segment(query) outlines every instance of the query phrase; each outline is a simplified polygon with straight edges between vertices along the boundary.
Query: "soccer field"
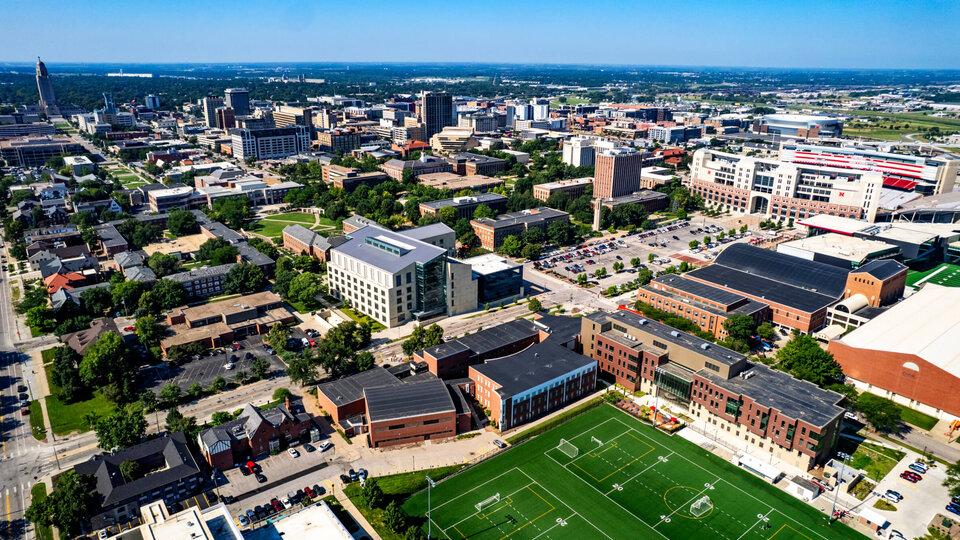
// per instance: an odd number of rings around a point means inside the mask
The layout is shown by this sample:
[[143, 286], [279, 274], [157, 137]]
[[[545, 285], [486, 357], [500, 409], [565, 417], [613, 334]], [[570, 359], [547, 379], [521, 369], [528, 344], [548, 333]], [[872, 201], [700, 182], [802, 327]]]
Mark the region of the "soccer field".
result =
[[[731, 540], [777, 539], [820, 540], [864, 537], [841, 523], [829, 525], [826, 515], [686, 440], [661, 433], [609, 405], [603, 405], [500, 455], [442, 482], [432, 489], [431, 525], [433, 538], [459, 539], [678, 538], [725, 538]], [[428, 493], [422, 492], [404, 502], [404, 508], [410, 516], [426, 517]]]
[[906, 283], [908, 286], [915, 287], [922, 283], [933, 283], [944, 286], [953, 287], [960, 287], [960, 266], [947, 263], [943, 263], [935, 267], [924, 271], [909, 271]]

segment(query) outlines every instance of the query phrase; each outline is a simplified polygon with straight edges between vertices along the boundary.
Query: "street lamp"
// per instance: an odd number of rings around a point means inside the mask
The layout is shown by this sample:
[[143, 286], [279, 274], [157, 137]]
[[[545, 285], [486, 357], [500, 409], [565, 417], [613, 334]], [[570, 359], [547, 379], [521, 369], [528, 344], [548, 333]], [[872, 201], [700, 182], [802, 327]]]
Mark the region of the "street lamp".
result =
[[831, 522], [834, 520], [837, 499], [839, 494], [840, 489], [840, 485], [845, 468], [846, 460], [850, 459], [851, 456], [849, 454], [842, 452], [837, 452], [837, 457], [841, 458], [842, 462], [841, 468], [835, 487], [835, 496], [833, 502], [830, 518]]
[[428, 484], [428, 534], [427, 539], [431, 538], [432, 530], [431, 505], [431, 488], [435, 487], [435, 483], [429, 476], [425, 476], [426, 480]]

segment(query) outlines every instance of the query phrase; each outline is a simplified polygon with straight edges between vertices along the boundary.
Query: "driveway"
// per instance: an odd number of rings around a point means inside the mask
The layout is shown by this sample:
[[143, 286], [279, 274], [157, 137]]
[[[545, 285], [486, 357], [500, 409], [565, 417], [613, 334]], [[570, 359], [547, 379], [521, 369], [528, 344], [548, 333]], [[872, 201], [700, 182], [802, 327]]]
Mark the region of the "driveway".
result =
[[948, 491], [942, 484], [946, 476], [945, 467], [939, 464], [928, 471], [918, 483], [914, 484], [900, 478], [899, 474], [908, 469], [909, 464], [916, 461], [920, 455], [907, 450], [907, 454], [877, 486], [874, 493], [865, 501], [864, 505], [872, 507], [878, 497], [890, 489], [899, 492], [904, 498], [900, 503], [896, 503], [897, 511], [883, 511], [875, 509], [890, 521], [889, 529], [898, 530], [907, 538], [916, 538], [925, 535], [927, 525], [937, 513], [950, 514], [944, 509], [950, 498]]

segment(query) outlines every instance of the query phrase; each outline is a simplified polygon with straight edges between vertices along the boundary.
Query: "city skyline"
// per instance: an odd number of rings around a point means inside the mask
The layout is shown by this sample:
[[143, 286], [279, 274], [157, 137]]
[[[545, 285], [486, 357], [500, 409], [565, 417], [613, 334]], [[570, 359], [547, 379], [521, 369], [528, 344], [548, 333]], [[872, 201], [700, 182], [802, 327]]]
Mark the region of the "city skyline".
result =
[[[174, 3], [173, 8], [128, 24], [129, 6], [110, 1], [91, 9], [87, 5], [56, 4], [57, 18], [48, 17], [54, 3], [44, 2], [5, 5], [4, 12], [15, 22], [0, 40], [6, 62], [27, 62], [39, 55], [49, 63], [162, 63], [365, 62], [466, 63], [486, 62], [597, 65], [753, 67], [815, 69], [952, 69], [960, 65], [960, 35], [949, 31], [949, 21], [960, 19], [960, 5], [952, 2], [888, 3], [880, 10], [865, 2], [836, 3], [813, 1], [778, 4], [743, 2], [733, 5], [693, 1], [678, 5], [641, 5], [604, 1], [583, 5], [570, 2], [527, 2], [519, 6], [498, 1], [486, 6], [485, 13], [500, 15], [485, 24], [470, 25], [467, 21], [482, 21], [474, 10], [464, 7], [397, 11], [380, 2], [366, 2], [361, 9], [354, 5], [305, 5], [295, 2], [278, 2], [268, 12], [251, 2], [238, 2], [227, 12], [215, 4]], [[377, 29], [360, 40], [344, 40], [354, 24]], [[42, 43], [32, 38], [37, 27], [48, 29]], [[253, 32], [272, 40], [237, 39]], [[111, 39], [91, 39], [98, 31]], [[209, 47], [217, 42], [230, 43], [230, 47]], [[324, 47], [305, 46], [322, 40]], [[449, 46], [453, 39], [462, 45]]]

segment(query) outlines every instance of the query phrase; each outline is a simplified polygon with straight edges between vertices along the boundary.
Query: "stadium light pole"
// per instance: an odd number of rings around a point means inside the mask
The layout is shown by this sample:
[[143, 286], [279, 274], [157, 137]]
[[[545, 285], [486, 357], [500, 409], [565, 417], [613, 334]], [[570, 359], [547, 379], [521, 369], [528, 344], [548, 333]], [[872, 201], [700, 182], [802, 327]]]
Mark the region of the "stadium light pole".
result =
[[429, 476], [425, 476], [428, 486], [428, 539], [431, 538], [432, 530], [432, 521], [431, 512], [432, 508], [431, 503], [431, 488], [435, 487], [435, 483]]
[[841, 470], [835, 486], [835, 496], [833, 502], [830, 518], [831, 523], [836, 519], [834, 519], [836, 504], [840, 489], [840, 484], [842, 480], [842, 476], [845, 470], [845, 466], [846, 460], [850, 459], [851, 456], [849, 454], [842, 452], [837, 452], [837, 457], [840, 457], [842, 460]]

